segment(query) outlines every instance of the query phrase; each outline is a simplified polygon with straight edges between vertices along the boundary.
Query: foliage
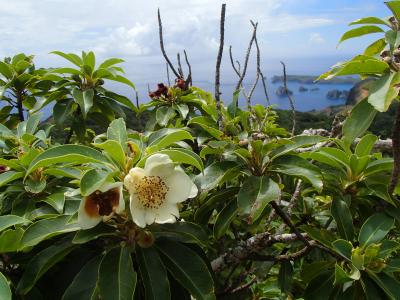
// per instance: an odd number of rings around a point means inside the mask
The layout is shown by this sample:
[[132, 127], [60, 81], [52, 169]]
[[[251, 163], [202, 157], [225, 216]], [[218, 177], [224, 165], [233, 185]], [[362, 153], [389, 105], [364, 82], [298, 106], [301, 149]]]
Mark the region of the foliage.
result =
[[[123, 61], [114, 57], [96, 66], [94, 53], [70, 54], [54, 51], [75, 66], [35, 71], [31, 56], [19, 55], [0, 64], [0, 73], [4, 76], [2, 100], [9, 112], [0, 122], [0, 299], [200, 299], [231, 298], [247, 299], [399, 299], [399, 186], [392, 195], [387, 191], [394, 160], [375, 151], [376, 136], [367, 132], [378, 110], [386, 110], [397, 97], [398, 74], [392, 62], [375, 57], [387, 45], [391, 57], [397, 49], [398, 19], [385, 20], [371, 17], [359, 20], [353, 24], [368, 24], [344, 35], [343, 40], [374, 32], [382, 32], [381, 26], [390, 26], [385, 38], [374, 44], [362, 55], [336, 66], [321, 78], [352, 75], [376, 77], [368, 98], [356, 105], [344, 123], [341, 137], [306, 136], [302, 135], [291, 136], [277, 124], [278, 114], [270, 107], [255, 105], [244, 111], [237, 104], [238, 91], [233, 92], [231, 105], [221, 105], [222, 125], [218, 126], [218, 112], [214, 97], [206, 91], [179, 83], [170, 87], [161, 86], [151, 95], [151, 101], [136, 108], [129, 99], [106, 88], [107, 81], [116, 81], [134, 87], [117, 65]], [[130, 128], [124, 119], [127, 110], [138, 119], [146, 114], [146, 128]], [[54, 103], [54, 122], [42, 123], [41, 108]], [[67, 124], [71, 124], [66, 142], [56, 142], [50, 136]], [[399, 0], [386, 3], [397, 18], [400, 13]], [[96, 121], [107, 129], [102, 133], [88, 128]], [[14, 103], [22, 103], [22, 119], [16, 117]], [[21, 76], [29, 79], [20, 85]], [[25, 98], [18, 102], [20, 91]]]

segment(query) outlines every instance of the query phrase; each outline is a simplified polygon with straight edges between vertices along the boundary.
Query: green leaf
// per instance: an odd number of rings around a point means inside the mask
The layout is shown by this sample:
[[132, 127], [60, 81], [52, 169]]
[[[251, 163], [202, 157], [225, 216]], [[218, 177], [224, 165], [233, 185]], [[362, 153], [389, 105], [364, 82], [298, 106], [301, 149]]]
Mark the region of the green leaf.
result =
[[287, 293], [290, 294], [292, 289], [293, 281], [293, 274], [294, 272], [293, 267], [290, 261], [283, 261], [281, 264], [279, 271], [278, 278], [278, 285], [281, 290], [282, 291]]
[[327, 80], [331, 79], [336, 76], [355, 75], [371, 75], [382, 74], [389, 70], [389, 66], [387, 63], [375, 58], [369, 56], [363, 55], [359, 55], [352, 59], [352, 60], [341, 63], [334, 66], [331, 70], [324, 74], [320, 76], [317, 80], [323, 79]]
[[339, 42], [339, 44], [346, 40], [357, 37], [369, 34], [375, 33], [384, 32], [380, 27], [372, 25], [365, 25], [367, 26], [362, 26], [358, 28], [352, 29], [346, 32], [341, 38]]
[[109, 177], [111, 173], [106, 171], [95, 169], [91, 169], [87, 171], [86, 171], [82, 177], [80, 183], [80, 187], [81, 193], [83, 196], [87, 196], [93, 193], [100, 188], [103, 184], [109, 180]]
[[95, 56], [93, 52], [91, 51], [90, 51], [86, 54], [88, 55], [83, 56], [83, 61], [84, 65], [90, 66], [89, 67], [92, 74], [95, 68]]
[[149, 147], [146, 152], [153, 153], [171, 145], [177, 142], [184, 140], [189, 140], [193, 141], [194, 139], [192, 135], [188, 131], [180, 129], [166, 128], [157, 131], [153, 133], [149, 136]]
[[197, 116], [199, 117], [194, 117], [189, 120], [188, 125], [197, 125], [199, 126], [212, 136], [216, 138], [216, 139], [220, 139], [223, 135], [223, 132], [217, 129], [216, 126], [217, 125], [215, 121], [211, 118], [202, 116]]
[[378, 243], [384, 238], [394, 225], [394, 219], [390, 217], [383, 213], [376, 213], [367, 219], [365, 223], [362, 226], [359, 235], [358, 239], [360, 243], [360, 246], [364, 248], [373, 243]]
[[190, 292], [193, 296], [195, 298], [199, 300], [204, 299], [215, 299], [214, 292], [213, 280], [208, 268], [204, 261], [198, 256], [198, 254], [189, 248], [179, 243], [163, 240], [165, 241], [158, 241], [156, 244], [165, 265], [174, 278]]
[[106, 153], [114, 160], [115, 160], [122, 169], [125, 168], [126, 162], [126, 158], [124, 150], [119, 142], [118, 142], [114, 140], [108, 140], [106, 141], [98, 144], [94, 144], [95, 147], [105, 150]]
[[65, 233], [76, 231], [80, 229], [77, 224], [68, 223], [70, 216], [65, 216], [63, 215], [52, 218], [44, 219], [36, 222], [29, 226], [26, 230], [22, 238], [21, 243], [23, 247], [35, 246], [42, 241], [51, 237]]
[[350, 146], [356, 138], [362, 135], [370, 126], [375, 117], [377, 112], [372, 105], [369, 104], [367, 100], [364, 99], [354, 106], [349, 116], [346, 120], [343, 126], [343, 136], [344, 134], [343, 140], [346, 144]]
[[135, 85], [128, 79], [126, 77], [119, 75], [117, 75], [113, 77], [107, 77], [108, 80], [110, 80], [122, 83], [131, 87], [134, 89], [136, 89]]
[[80, 145], [62, 145], [60, 146], [56, 146], [45, 151], [40, 154], [31, 162], [27, 171], [25, 177], [37, 169], [43, 167], [51, 166], [58, 163], [81, 164], [83, 163], [96, 162], [109, 164], [110, 163], [106, 157], [100, 152], [96, 150], [86, 146]]
[[181, 242], [186, 243], [194, 243], [199, 244], [203, 246], [207, 246], [208, 242], [208, 236], [202, 228], [198, 225], [194, 223], [188, 222], [178, 222], [170, 224], [160, 224], [154, 225], [150, 227], [152, 232], [156, 238], [168, 238], [172, 240]]
[[98, 282], [101, 300], [132, 300], [134, 296], [137, 280], [137, 275], [133, 268], [132, 260], [129, 248], [125, 247], [121, 248], [115, 248], [106, 253], [101, 262], [99, 270], [99, 277]]
[[65, 196], [63, 192], [59, 192], [61, 193], [55, 193], [50, 195], [42, 201], [47, 203], [55, 209], [58, 213], [62, 214], [64, 207], [65, 200]]
[[368, 134], [361, 138], [361, 139], [358, 143], [355, 149], [355, 154], [359, 157], [369, 155], [373, 148], [375, 143], [378, 139], [377, 136], [376, 136], [372, 134]]
[[139, 268], [145, 290], [145, 300], [169, 300], [171, 297], [170, 287], [167, 272], [156, 249], [154, 247], [148, 248], [144, 248], [136, 247], [136, 254]]
[[79, 67], [81, 67], [81, 66], [83, 63], [80, 57], [75, 54], [71, 53], [67, 54], [60, 51], [53, 51], [50, 53], [60, 56], [69, 61], [75, 65]]
[[329, 296], [330, 294], [333, 290], [334, 274], [332, 271], [326, 271], [321, 273], [316, 277], [308, 284], [306, 289], [304, 293], [304, 299], [309, 300], [325, 300], [330, 297]]
[[9, 283], [6, 277], [0, 272], [0, 298], [3, 300], [12, 300], [12, 295]]
[[[171, 149], [167, 149], [159, 151], [156, 153], [166, 154], [169, 156], [172, 161], [181, 164], [188, 164], [193, 166], [197, 168], [198, 170], [203, 171], [204, 167], [203, 163], [200, 157], [195, 153], [191, 150], [180, 148], [169, 148]], [[143, 167], [149, 155], [138, 162], [138, 167]]]
[[110, 124], [107, 130], [107, 138], [110, 140], [114, 140], [120, 143], [124, 150], [128, 149], [126, 145], [127, 141], [127, 133], [126, 126], [125, 122], [123, 118], [118, 118], [120, 119], [113, 120]]
[[109, 67], [110, 67], [116, 64], [123, 63], [124, 61], [123, 59], [115, 58], [112, 58], [108, 59], [102, 62], [98, 68], [101, 69], [103, 68], [106, 69]]
[[14, 230], [13, 229], [9, 229], [2, 232], [0, 236], [0, 253], [13, 252], [17, 252], [20, 248], [20, 244], [24, 231], [22, 228], [18, 228]]
[[319, 168], [314, 165], [308, 161], [297, 156], [285, 156], [274, 160], [273, 164], [269, 170], [272, 171], [284, 174], [301, 178], [306, 181], [312, 184], [316, 190], [321, 191], [323, 187], [322, 176]]
[[64, 68], [60, 68], [52, 69], [51, 68], [50, 73], [63, 74], [79, 75], [83, 75], [82, 74], [79, 70], [72, 68], [66, 67], [62, 67]]
[[336, 222], [338, 231], [340, 236], [348, 241], [352, 241], [354, 236], [354, 231], [352, 217], [350, 210], [347, 204], [342, 200], [336, 197], [332, 200], [331, 209], [331, 213]]
[[34, 286], [35, 284], [49, 269], [60, 261], [73, 250], [75, 246], [70, 243], [70, 241], [65, 241], [60, 243], [53, 245], [43, 250], [37, 254], [29, 261], [21, 278], [18, 284], [17, 288], [17, 292], [24, 295], [28, 293]]
[[400, 282], [394, 278], [383, 272], [377, 273], [372, 272], [367, 269], [368, 270], [366, 270], [369, 276], [386, 294], [388, 296], [392, 299], [399, 299]]
[[273, 150], [271, 154], [272, 158], [271, 159], [273, 160], [288, 153], [300, 148], [314, 145], [327, 139], [327, 138], [319, 136], [296, 136], [296, 137], [286, 140], [290, 142]]
[[78, 89], [73, 89], [72, 94], [74, 99], [78, 104], [80, 106], [83, 117], [86, 118], [89, 111], [92, 108], [93, 104], [94, 90], [92, 89], [86, 90], [82, 92]]
[[383, 38], [374, 42], [367, 47], [364, 52], [364, 55], [369, 56], [373, 56], [381, 52], [386, 46], [386, 40]]
[[88, 242], [103, 236], [112, 236], [116, 234], [116, 232], [115, 228], [107, 225], [103, 222], [100, 223], [100, 224], [92, 228], [85, 230], [79, 230], [75, 235], [72, 241], [72, 243], [77, 244], [84, 244]]
[[351, 260], [352, 251], [353, 247], [351, 243], [348, 241], [342, 239], [338, 239], [331, 243], [334, 249], [334, 250], [344, 257], [349, 260]]
[[11, 79], [13, 77], [13, 73], [12, 70], [9, 65], [1, 61], [0, 62], [0, 73], [5, 77], [8, 79]]
[[400, 2], [398, 1], [387, 1], [385, 3], [392, 12], [398, 21], [400, 21]]
[[161, 106], [163, 107], [159, 107], [156, 111], [156, 117], [157, 123], [161, 126], [166, 126], [170, 120], [171, 119], [175, 116], [175, 110], [168, 106]]
[[398, 93], [395, 88], [392, 87], [393, 84], [397, 84], [399, 80], [395, 73], [389, 72], [377, 80], [373, 82], [370, 88], [369, 94], [368, 101], [375, 109], [381, 112], [386, 112], [392, 102], [396, 97]]
[[96, 288], [98, 276], [98, 271], [101, 260], [101, 256], [96, 256], [87, 263], [82, 268], [65, 291], [63, 295], [62, 300], [72, 300], [85, 299], [90, 300], [95, 299], [96, 292]]
[[8, 183], [23, 177], [24, 175], [24, 173], [22, 172], [8, 171], [1, 174], [0, 175], [0, 188]]
[[214, 194], [213, 194], [203, 203], [201, 205], [196, 211], [194, 217], [194, 219], [197, 223], [204, 224], [208, 223], [208, 221], [212, 212], [219, 203], [223, 203], [230, 200], [234, 200], [239, 190], [239, 188], [234, 187], [232, 188], [226, 188], [219, 191]]
[[371, 16], [373, 17], [367, 17], [361, 18], [357, 20], [350, 23], [349, 25], [369, 24], [389, 25], [390, 24], [386, 21], [380, 18], [375, 17]]
[[281, 192], [279, 187], [277, 183], [272, 180], [268, 177], [264, 176], [262, 177], [250, 176], [244, 181], [242, 186], [238, 194], [237, 202], [238, 202], [239, 213], [249, 215], [248, 221], [251, 223], [257, 220], [262, 214], [267, 205], [272, 201], [278, 200], [280, 196]]
[[24, 218], [14, 215], [3, 215], [5, 216], [0, 216], [0, 232], [12, 226], [13, 226], [26, 223], [30, 223], [30, 221]]
[[218, 239], [222, 237], [226, 232], [228, 230], [231, 223], [235, 218], [237, 216], [238, 210], [238, 206], [237, 201], [233, 200], [231, 200], [221, 211], [217, 216], [216, 219], [213, 229], [213, 233], [215, 238]]

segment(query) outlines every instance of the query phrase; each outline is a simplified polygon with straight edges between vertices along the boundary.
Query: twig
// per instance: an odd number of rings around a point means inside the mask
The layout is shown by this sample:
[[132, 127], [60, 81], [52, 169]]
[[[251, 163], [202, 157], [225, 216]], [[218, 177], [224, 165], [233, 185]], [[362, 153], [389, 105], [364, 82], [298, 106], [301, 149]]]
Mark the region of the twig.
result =
[[279, 206], [275, 201], [270, 201], [271, 205], [279, 216], [280, 216], [285, 223], [295, 234], [298, 238], [300, 240], [307, 246], [309, 246], [309, 241], [305, 238], [291, 221], [289, 217]]
[[229, 292], [230, 294], [234, 294], [243, 290], [247, 289], [253, 284], [257, 281], [257, 277], [255, 275], [249, 282], [234, 289]]
[[163, 34], [162, 23], [160, 13], [160, 9], [158, 9], [158, 15], [159, 33], [160, 47], [163, 55], [166, 61], [174, 74], [177, 78], [180, 78], [180, 76], [178, 72], [175, 69], [173, 65], [169, 59], [166, 53], [164, 46], [163, 38]]
[[167, 62], [166, 65], [166, 70], [167, 74], [168, 86], [171, 86], [171, 84], [169, 72], [169, 66]]
[[177, 54], [178, 70], [179, 75], [180, 73], [180, 78], [184, 78], [183, 70], [182, 68], [180, 56], [180, 55], [179, 51]]
[[224, 44], [224, 30], [225, 20], [226, 4], [222, 4], [221, 10], [220, 29], [220, 42], [216, 65], [215, 86], [215, 95], [216, 103], [218, 114], [218, 121], [217, 119], [219, 130], [223, 131], [222, 118], [221, 104], [220, 95], [221, 95], [220, 88], [220, 70]]
[[[287, 215], [290, 216], [291, 216], [292, 212], [292, 210], [298, 199], [301, 193], [301, 188], [302, 180], [300, 179], [298, 179], [296, 185], [295, 190], [287, 206]], [[283, 232], [285, 227], [286, 227], [286, 223], [282, 223], [277, 232], [277, 233], [281, 233]]]
[[292, 112], [293, 123], [292, 128], [291, 135], [294, 136], [296, 127], [296, 113], [293, 99], [292, 98], [290, 95], [289, 90], [287, 84], [287, 80], [286, 67], [285, 63], [281, 61], [281, 63], [283, 67], [283, 80], [285, 91], [286, 94], [289, 100]]
[[192, 73], [191, 64], [189, 62], [188, 57], [186, 51], [187, 50], [184, 50], [184, 54], [186, 63], [188, 67], [188, 75], [186, 80], [185, 81], [185, 89], [186, 89], [190, 86], [188, 85], [192, 86]]
[[392, 150], [393, 154], [394, 164], [391, 177], [390, 182], [388, 189], [389, 194], [393, 194], [393, 193], [398, 181], [400, 169], [400, 104], [397, 109], [396, 117], [393, 128], [392, 137]]
[[266, 79], [265, 81], [266, 77], [263, 74], [261, 70], [260, 69], [260, 73], [263, 86], [264, 93], [266, 97], [267, 105], [269, 106], [271, 105], [268, 92], [267, 93]]
[[251, 51], [252, 45], [255, 39], [257, 28], [257, 24], [255, 24], [252, 36], [246, 53], [245, 60], [243, 65], [243, 69], [240, 77], [235, 89], [235, 91], [239, 89], [241, 86], [243, 81], [246, 74], [248, 63]]

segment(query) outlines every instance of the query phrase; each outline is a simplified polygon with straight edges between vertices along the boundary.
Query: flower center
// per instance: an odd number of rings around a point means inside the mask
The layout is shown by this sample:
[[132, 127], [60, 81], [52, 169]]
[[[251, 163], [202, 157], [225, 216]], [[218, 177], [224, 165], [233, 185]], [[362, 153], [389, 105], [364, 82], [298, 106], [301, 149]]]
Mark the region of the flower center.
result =
[[145, 176], [136, 184], [135, 189], [139, 200], [143, 207], [146, 208], [156, 209], [160, 207], [164, 202], [169, 188], [159, 176]]
[[109, 190], [105, 192], [96, 191], [90, 195], [88, 197], [85, 205], [85, 209], [88, 214], [91, 215], [109, 216], [114, 210], [118, 206], [120, 193], [118, 188], [114, 188]]

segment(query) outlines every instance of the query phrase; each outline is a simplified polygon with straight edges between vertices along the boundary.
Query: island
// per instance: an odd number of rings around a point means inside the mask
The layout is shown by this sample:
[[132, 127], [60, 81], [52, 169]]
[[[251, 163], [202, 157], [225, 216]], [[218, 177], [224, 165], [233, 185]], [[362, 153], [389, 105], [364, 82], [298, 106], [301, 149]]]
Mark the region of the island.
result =
[[[349, 76], [345, 77], [336, 77], [329, 80], [322, 80], [318, 81], [318, 84], [351, 84], [353, 85], [361, 81], [360, 80], [360, 79], [354, 77]], [[315, 82], [318, 77], [319, 76], [301, 75], [288, 75], [287, 77], [287, 81], [290, 82], [294, 82], [302, 84], [311, 84], [315, 83]], [[278, 76], [276, 75], [271, 78], [271, 82], [274, 84], [275, 83], [282, 83], [283, 81], [283, 76]]]

